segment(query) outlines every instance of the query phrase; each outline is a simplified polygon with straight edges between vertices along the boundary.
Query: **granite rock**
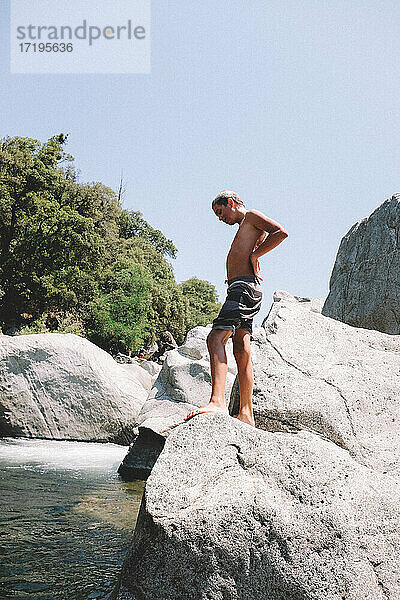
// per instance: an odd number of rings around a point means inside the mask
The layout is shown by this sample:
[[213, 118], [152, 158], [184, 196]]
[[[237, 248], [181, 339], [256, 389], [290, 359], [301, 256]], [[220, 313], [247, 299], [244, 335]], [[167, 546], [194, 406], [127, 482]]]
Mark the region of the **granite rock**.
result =
[[148, 393], [151, 388], [153, 383], [152, 376], [148, 371], [148, 370], [142, 367], [139, 362], [134, 360], [132, 363], [127, 363], [122, 365], [125, 371], [132, 374], [143, 387]]
[[152, 380], [153, 385], [158, 376], [161, 370], [162, 366], [155, 362], [150, 360], [140, 359], [136, 362], [140, 365], [139, 366], [146, 370], [151, 376]]
[[[323, 436], [348, 451], [359, 461], [378, 470], [399, 472], [400, 438], [398, 424], [400, 417], [400, 337], [360, 328], [355, 328], [320, 314], [320, 301], [295, 298], [286, 292], [275, 293], [273, 304], [262, 328], [256, 330], [252, 344], [252, 353], [254, 373], [254, 409], [257, 427], [271, 431], [289, 431], [308, 430]], [[237, 405], [240, 399], [235, 386], [232, 401]]]
[[[137, 417], [148, 393], [133, 370], [128, 371], [116, 362], [109, 354], [87, 340], [73, 334], [48, 333], [35, 335], [1, 336], [0, 341], [0, 436], [6, 436], [87, 441], [103, 441], [129, 444], [137, 433], [136, 424]], [[144, 377], [150, 376], [143, 370]]]
[[[199, 326], [189, 331], [183, 344], [175, 350], [170, 350], [166, 355], [166, 359], [150, 393], [139, 414], [137, 420], [140, 435], [130, 449], [119, 470], [125, 479], [146, 478], [162, 448], [165, 440], [173, 429], [182, 423], [188, 412], [207, 403], [211, 394], [211, 380], [209, 358], [206, 342], [210, 327]], [[226, 390], [226, 401], [228, 406], [230, 399], [230, 394], [236, 374], [236, 364], [233, 356], [232, 343], [229, 339], [226, 347], [228, 362], [228, 370]], [[154, 452], [150, 448], [152, 443]]]
[[179, 427], [169, 436], [148, 480], [131, 546], [124, 564], [118, 587], [112, 596], [114, 600], [392, 600], [400, 598], [399, 556], [400, 548], [400, 494], [398, 479], [359, 463], [347, 450], [311, 431], [292, 433], [260, 431], [223, 415], [204, 415]]
[[330, 280], [330, 291], [323, 308], [323, 314], [353, 326], [376, 330], [397, 336], [400, 332], [400, 193], [389, 198], [370, 215], [353, 225], [341, 241]]

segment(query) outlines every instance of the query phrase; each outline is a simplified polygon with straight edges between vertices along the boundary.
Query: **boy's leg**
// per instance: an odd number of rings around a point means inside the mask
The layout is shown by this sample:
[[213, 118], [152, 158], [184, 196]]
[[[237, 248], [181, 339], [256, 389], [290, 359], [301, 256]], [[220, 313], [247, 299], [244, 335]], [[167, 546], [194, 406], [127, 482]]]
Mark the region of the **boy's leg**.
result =
[[233, 338], [233, 350], [238, 370], [238, 377], [240, 397], [240, 409], [237, 418], [246, 423], [255, 426], [252, 404], [253, 382], [253, 371], [251, 359], [250, 340], [250, 334], [246, 329], [238, 328]]
[[204, 406], [189, 413], [184, 420], [186, 420], [198, 414], [208, 412], [227, 411], [225, 399], [225, 387], [227, 372], [227, 358], [225, 348], [225, 344], [234, 331], [230, 330], [215, 329], [210, 332], [207, 338], [207, 345], [210, 356], [210, 361], [212, 385], [212, 390], [210, 402]]
[[210, 357], [210, 362], [212, 385], [212, 390], [210, 403], [214, 403], [220, 407], [226, 409], [225, 394], [225, 387], [227, 372], [227, 359], [225, 347], [226, 343], [233, 332], [232, 330], [217, 330], [211, 330], [211, 331], [207, 338], [207, 345]]

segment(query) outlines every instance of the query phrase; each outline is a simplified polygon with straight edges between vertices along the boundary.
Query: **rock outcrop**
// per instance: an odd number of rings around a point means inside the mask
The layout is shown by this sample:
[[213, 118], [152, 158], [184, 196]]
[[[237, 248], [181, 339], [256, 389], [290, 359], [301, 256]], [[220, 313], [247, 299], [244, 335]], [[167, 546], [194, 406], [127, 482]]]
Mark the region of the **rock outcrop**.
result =
[[[87, 340], [76, 335], [50, 333], [0, 338], [0, 436], [8, 436], [87, 441], [103, 441], [128, 444], [135, 438], [137, 417], [146, 399], [152, 378], [144, 369], [140, 381], [134, 370], [128, 370], [115, 362], [110, 355]], [[138, 369], [136, 365], [125, 365]]]
[[[274, 302], [262, 328], [255, 331], [252, 352], [254, 375], [254, 408], [257, 427], [271, 431], [287, 431], [308, 430], [321, 435], [349, 451], [358, 461], [382, 471], [399, 470], [400, 440], [398, 425], [400, 414], [400, 337], [350, 326], [319, 314], [321, 301], [296, 298], [285, 292], [275, 293]], [[238, 403], [238, 393], [234, 391], [234, 404]]]
[[376, 330], [395, 335], [400, 333], [400, 194], [396, 194], [384, 202], [368, 217], [361, 220], [353, 226], [341, 241], [330, 281], [330, 291], [322, 310], [323, 314], [353, 326]]
[[113, 600], [380, 600], [399, 600], [400, 584], [398, 557], [400, 552], [400, 493], [398, 479], [362, 465], [345, 449], [315, 433], [307, 431], [295, 433], [259, 431], [225, 415], [202, 415], [178, 427], [169, 437], [148, 481], [131, 547], [126, 558], [118, 588], [112, 596]]
[[[396, 456], [400, 456], [400, 440], [397, 434], [397, 425], [400, 415], [400, 337], [350, 326], [321, 314], [323, 299], [310, 299], [293, 296], [287, 292], [275, 292], [273, 304], [262, 328], [255, 328], [252, 343], [252, 356], [254, 371], [254, 409], [257, 427], [271, 431], [295, 431], [303, 429], [313, 431], [346, 449], [360, 461], [381, 471], [400, 469]], [[210, 381], [208, 357], [205, 342], [208, 328], [196, 328], [189, 333], [184, 345], [176, 351], [170, 352], [155, 385], [138, 418], [140, 435], [122, 464], [121, 471], [127, 478], [147, 477], [164, 443], [164, 439], [173, 428], [182, 423], [184, 417], [194, 404], [204, 404], [209, 397]], [[239, 403], [238, 383], [232, 387], [232, 372], [226, 393], [231, 389], [230, 414], [237, 414]], [[233, 371], [234, 359], [230, 353], [230, 362]]]
[[[175, 427], [182, 423], [187, 413], [196, 408], [205, 404], [209, 401], [211, 393], [211, 382], [209, 358], [206, 342], [210, 327], [203, 327], [199, 326], [189, 331], [182, 346], [168, 352], [158, 377], [138, 417], [139, 436], [129, 451], [118, 472], [126, 479], [146, 478], [149, 474], [154, 463], [164, 444], [164, 440]], [[228, 341], [226, 348], [228, 363], [228, 371], [226, 389], [226, 401], [229, 405], [230, 395], [236, 373], [236, 364], [233, 356], [232, 342]]]
[[155, 463], [164, 447], [166, 438], [156, 433], [151, 429], [147, 428], [140, 428], [139, 433], [119, 467], [118, 472], [122, 479], [126, 481], [145, 480], [147, 479]]

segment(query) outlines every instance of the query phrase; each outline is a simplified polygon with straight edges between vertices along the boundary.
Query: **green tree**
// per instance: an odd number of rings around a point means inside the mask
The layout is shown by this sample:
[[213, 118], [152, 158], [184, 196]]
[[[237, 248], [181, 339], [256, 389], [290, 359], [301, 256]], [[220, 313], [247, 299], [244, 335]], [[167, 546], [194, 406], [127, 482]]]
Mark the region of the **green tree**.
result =
[[123, 210], [119, 219], [119, 236], [126, 239], [138, 237], [147, 241], [161, 254], [172, 258], [176, 258], [177, 250], [172, 241], [165, 238], [161, 231], [153, 229], [142, 217], [142, 213], [139, 212]]
[[[1, 323], [20, 323], [22, 313], [30, 313], [36, 318], [47, 309], [60, 308], [67, 310], [77, 309], [94, 295], [96, 284], [96, 271], [102, 269], [106, 256], [106, 236], [99, 223], [103, 221], [100, 207], [97, 212], [97, 224], [93, 213], [97, 198], [104, 197], [111, 198], [113, 193], [109, 188], [94, 187], [91, 196], [89, 190], [77, 183], [71, 157], [62, 150], [67, 138], [64, 134], [50, 138], [45, 144], [26, 138], [7, 138], [0, 143], [0, 278], [1, 284], [0, 319]], [[77, 203], [80, 198], [87, 198], [92, 210], [86, 214]], [[114, 222], [114, 239], [117, 235], [117, 226]], [[120, 215], [114, 200], [113, 209]]]
[[89, 303], [86, 320], [87, 337], [101, 347], [114, 354], [136, 350], [148, 339], [150, 334], [147, 317], [151, 304], [151, 278], [145, 268], [127, 257], [119, 259], [105, 270], [100, 283], [98, 292], [93, 300]]
[[206, 281], [194, 277], [181, 284], [182, 293], [188, 302], [188, 314], [186, 328], [189, 330], [198, 325], [204, 326], [212, 322], [219, 313], [221, 306], [218, 302], [218, 298], [215, 286]]
[[162, 255], [146, 240], [139, 237], [120, 240], [117, 252], [117, 259], [104, 270], [98, 281], [98, 292], [88, 307], [86, 326], [88, 338], [98, 345], [113, 352], [131, 352], [146, 344], [159, 339], [160, 334], [166, 330], [170, 331], [178, 342], [183, 341], [186, 329], [188, 304], [179, 285], [175, 281], [172, 268]]
[[147, 320], [149, 336], [147, 340], [148, 342], [157, 340], [163, 331], [169, 330], [179, 343], [183, 341], [186, 331], [188, 304], [179, 285], [175, 282], [173, 271], [171, 266], [159, 251], [154, 248], [145, 238], [134, 237], [121, 242], [120, 251], [132, 258], [138, 265], [142, 265], [149, 275], [151, 283], [151, 304], [148, 311]]

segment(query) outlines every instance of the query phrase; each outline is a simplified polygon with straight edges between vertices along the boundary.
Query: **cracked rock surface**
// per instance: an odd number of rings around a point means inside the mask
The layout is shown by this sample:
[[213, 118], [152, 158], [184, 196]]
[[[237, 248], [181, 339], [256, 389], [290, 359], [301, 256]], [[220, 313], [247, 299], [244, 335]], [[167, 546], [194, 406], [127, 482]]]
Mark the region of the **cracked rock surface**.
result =
[[[269, 314], [261, 328], [255, 331], [252, 352], [254, 372], [254, 408], [257, 427], [271, 431], [287, 431], [306, 430], [314, 432], [348, 450], [357, 461], [383, 472], [399, 473], [400, 435], [398, 426], [400, 415], [400, 337], [350, 326], [320, 314], [317, 301], [294, 297], [286, 292], [277, 292]], [[233, 403], [239, 403], [236, 385], [233, 394]]]
[[138, 376], [136, 364], [129, 371], [113, 359], [109, 354], [87, 340], [73, 334], [48, 333], [16, 336], [0, 335], [0, 435], [22, 437], [88, 441], [106, 441], [127, 444], [135, 437], [137, 416], [147, 396], [152, 380], [146, 370]]
[[400, 511], [398, 479], [360, 464], [347, 451], [331, 441], [309, 431], [291, 432], [259, 431], [228, 416], [208, 414], [183, 424], [171, 433], [148, 481], [131, 547], [127, 555], [118, 587], [112, 596], [113, 600], [396, 600], [400, 597], [399, 563], [400, 541], [399, 527]]
[[396, 335], [400, 333], [400, 194], [395, 194], [381, 205], [369, 216], [356, 223], [342, 239], [339, 248], [330, 281], [330, 291], [323, 308], [323, 314], [357, 327], [362, 327]]

